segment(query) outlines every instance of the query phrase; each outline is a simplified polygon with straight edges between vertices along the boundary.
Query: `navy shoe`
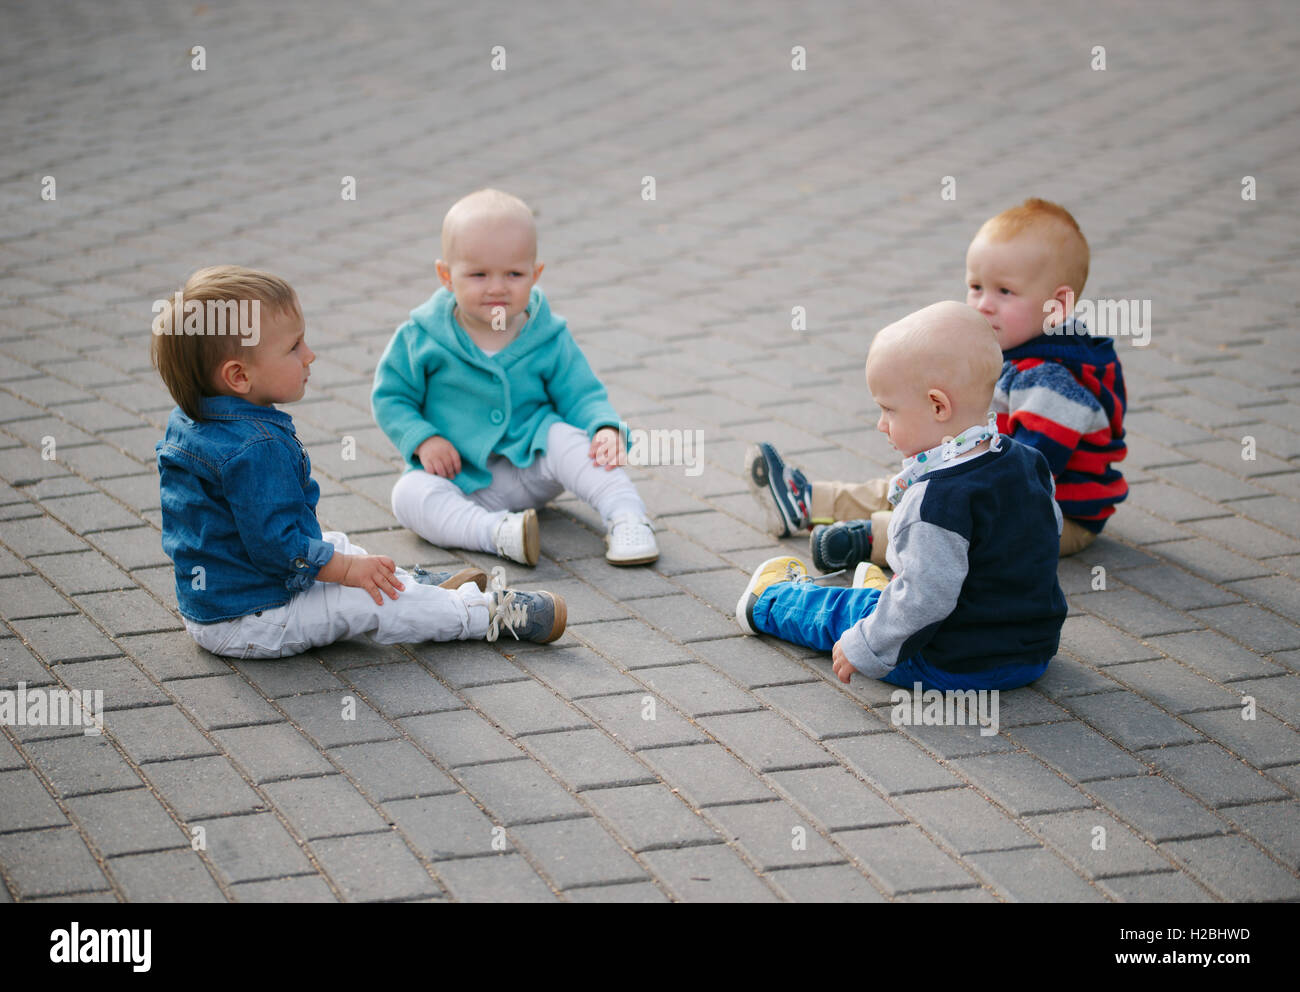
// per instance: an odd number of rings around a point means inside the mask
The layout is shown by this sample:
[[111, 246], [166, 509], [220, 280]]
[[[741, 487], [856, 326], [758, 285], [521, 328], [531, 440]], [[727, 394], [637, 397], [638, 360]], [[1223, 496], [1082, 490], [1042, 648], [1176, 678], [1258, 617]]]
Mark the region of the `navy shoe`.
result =
[[864, 519], [860, 520], [838, 522], [828, 525], [820, 525], [814, 528], [810, 537], [810, 553], [814, 566], [821, 572], [832, 572], [855, 568], [859, 563], [870, 560], [872, 545], [871, 522]]
[[428, 585], [433, 585], [453, 590], [468, 582], [476, 584], [480, 591], [486, 591], [488, 578], [486, 573], [483, 569], [474, 567], [466, 567], [454, 573], [449, 571], [429, 572], [422, 567], [417, 565], [409, 571], [417, 583]]
[[489, 598], [489, 628], [486, 635], [488, 642], [497, 640], [503, 627], [516, 639], [540, 643], [548, 643], [559, 638], [565, 630], [567, 619], [567, 608], [563, 597], [549, 592], [512, 589], [505, 587], [504, 569], [499, 566], [493, 569]]
[[763, 509], [768, 525], [768, 532], [777, 537], [787, 537], [808, 528], [810, 524], [811, 486], [802, 472], [786, 465], [773, 446], [765, 442], [749, 447], [746, 455], [745, 474], [754, 497]]

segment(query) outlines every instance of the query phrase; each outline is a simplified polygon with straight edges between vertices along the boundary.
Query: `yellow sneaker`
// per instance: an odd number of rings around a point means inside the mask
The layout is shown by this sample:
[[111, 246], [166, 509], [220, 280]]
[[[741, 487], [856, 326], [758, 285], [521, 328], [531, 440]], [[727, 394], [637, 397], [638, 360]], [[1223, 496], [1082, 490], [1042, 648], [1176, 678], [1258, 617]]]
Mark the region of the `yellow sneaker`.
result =
[[869, 562], [863, 562], [858, 564], [855, 570], [851, 586], [853, 588], [869, 588], [883, 591], [887, 585], [889, 581], [882, 569], [876, 565]]
[[807, 574], [807, 569], [804, 563], [796, 557], [788, 556], [778, 556], [763, 562], [756, 570], [738, 601], [736, 609], [736, 619], [743, 632], [749, 635], [754, 635], [758, 633], [753, 627], [752, 609], [760, 595], [770, 586], [777, 583], [790, 581], [801, 582], [811, 581]]

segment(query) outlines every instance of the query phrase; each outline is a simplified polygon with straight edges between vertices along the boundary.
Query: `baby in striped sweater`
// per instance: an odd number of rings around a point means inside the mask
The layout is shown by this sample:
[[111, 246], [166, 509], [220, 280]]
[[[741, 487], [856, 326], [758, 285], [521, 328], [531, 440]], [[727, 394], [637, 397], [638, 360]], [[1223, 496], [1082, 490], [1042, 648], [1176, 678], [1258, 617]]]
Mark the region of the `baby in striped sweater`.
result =
[[[966, 255], [967, 303], [986, 318], [995, 331], [1004, 362], [991, 403], [999, 431], [1041, 452], [1048, 460], [1064, 522], [1060, 542], [1060, 556], [1074, 554], [1091, 544], [1127, 493], [1127, 484], [1115, 464], [1126, 456], [1123, 421], [1127, 401], [1121, 365], [1110, 338], [1090, 335], [1083, 322], [1071, 315], [1088, 275], [1089, 247], [1075, 220], [1062, 206], [1039, 199], [1030, 199], [989, 219], [978, 231]], [[814, 565], [823, 572], [851, 568], [863, 561], [884, 565], [890, 516], [889, 477], [861, 483], [809, 482], [803, 472], [785, 463], [772, 445], [763, 443], [748, 449], [745, 470], [755, 497], [768, 515], [771, 533], [784, 538], [812, 527], [810, 549]]]

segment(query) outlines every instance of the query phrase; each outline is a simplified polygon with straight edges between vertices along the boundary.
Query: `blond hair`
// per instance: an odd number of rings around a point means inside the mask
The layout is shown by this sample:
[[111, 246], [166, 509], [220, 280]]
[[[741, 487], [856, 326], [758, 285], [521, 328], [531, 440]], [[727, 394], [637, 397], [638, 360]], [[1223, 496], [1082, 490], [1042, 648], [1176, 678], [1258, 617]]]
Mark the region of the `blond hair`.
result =
[[954, 301], [942, 301], [912, 313], [881, 330], [872, 341], [868, 354], [868, 365], [874, 356], [879, 361], [904, 360], [897, 375], [915, 377], [917, 386], [941, 388], [953, 399], [985, 407], [990, 405], [1003, 362], [995, 331], [984, 316], [968, 305]]
[[1038, 198], [1029, 198], [1019, 205], [1005, 210], [984, 223], [975, 236], [994, 242], [1003, 242], [1029, 234], [1037, 238], [1049, 249], [1054, 283], [1068, 285], [1077, 297], [1081, 295], [1089, 272], [1090, 252], [1088, 244], [1078, 224], [1068, 210], [1057, 204]]
[[454, 258], [456, 236], [470, 220], [488, 219], [515, 219], [527, 224], [532, 231], [535, 240], [535, 224], [533, 211], [517, 196], [492, 188], [482, 188], [464, 196], [450, 208], [444, 218], [441, 234], [442, 259], [449, 264]]
[[[151, 346], [151, 360], [178, 406], [192, 419], [200, 420], [200, 398], [215, 394], [214, 374], [224, 361], [235, 356], [242, 343], [241, 335], [223, 326], [205, 327], [205, 314], [219, 308], [211, 305], [259, 302], [273, 311], [300, 314], [298, 300], [291, 286], [282, 279], [269, 273], [233, 265], [206, 267], [194, 272], [173, 297], [156, 303]], [[204, 304], [199, 313], [187, 314], [184, 307], [193, 301]]]

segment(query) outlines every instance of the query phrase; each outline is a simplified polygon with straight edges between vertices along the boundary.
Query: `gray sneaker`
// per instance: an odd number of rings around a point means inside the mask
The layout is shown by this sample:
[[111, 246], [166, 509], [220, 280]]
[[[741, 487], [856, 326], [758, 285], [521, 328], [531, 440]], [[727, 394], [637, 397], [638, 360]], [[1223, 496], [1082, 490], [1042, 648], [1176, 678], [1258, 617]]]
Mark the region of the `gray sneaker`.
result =
[[457, 589], [465, 583], [472, 582], [482, 591], [486, 591], [488, 576], [483, 569], [475, 567], [465, 567], [454, 573], [450, 571], [429, 572], [417, 564], [409, 571], [417, 583], [437, 586], [448, 589]]
[[529, 591], [506, 588], [504, 569], [498, 565], [492, 572], [489, 594], [489, 628], [485, 638], [489, 641], [497, 640], [503, 627], [516, 639], [538, 643], [549, 643], [563, 635], [567, 620], [567, 606], [561, 596], [546, 591]]

